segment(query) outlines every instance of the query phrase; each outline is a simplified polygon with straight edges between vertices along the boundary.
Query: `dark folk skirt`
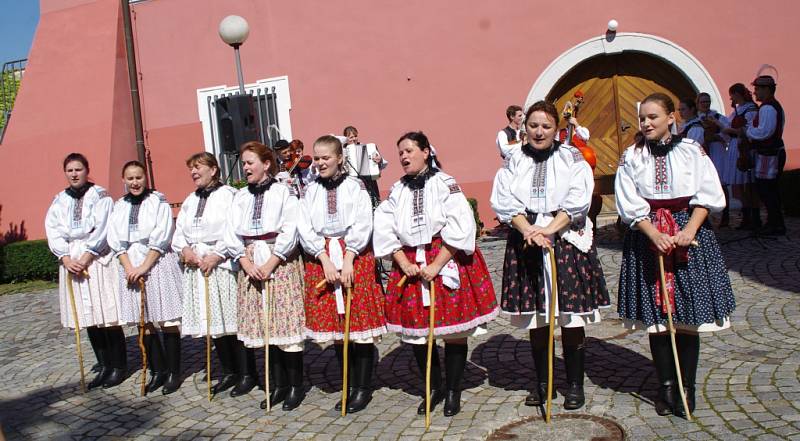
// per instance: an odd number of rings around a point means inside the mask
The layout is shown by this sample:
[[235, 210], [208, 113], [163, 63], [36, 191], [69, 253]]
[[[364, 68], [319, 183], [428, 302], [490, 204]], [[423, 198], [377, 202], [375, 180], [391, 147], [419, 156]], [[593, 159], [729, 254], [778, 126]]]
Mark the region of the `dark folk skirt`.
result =
[[[586, 254], [572, 244], [562, 238], [556, 238], [554, 245], [556, 260], [558, 291], [558, 305], [560, 313], [575, 314], [586, 314], [611, 304], [603, 273], [594, 244]], [[503, 311], [512, 314], [546, 313], [545, 284], [550, 275], [545, 273], [542, 248], [534, 245], [525, 248], [525, 242], [521, 233], [512, 227], [508, 235], [503, 268], [501, 307]], [[535, 223], [535, 214], [528, 214], [529, 223]]]
[[[688, 263], [674, 263], [675, 289], [674, 322], [692, 327], [698, 327], [704, 324], [723, 323], [735, 309], [735, 300], [720, 247], [708, 220], [699, 229], [695, 238], [699, 245], [688, 249]], [[631, 229], [625, 234], [619, 287], [618, 312], [621, 318], [640, 322], [648, 327], [658, 324], [666, 326], [667, 316], [656, 303], [656, 294], [655, 283], [659, 276], [658, 253], [651, 248], [651, 242], [646, 235], [635, 229]], [[673, 212], [673, 217], [678, 226], [682, 229], [687, 225], [690, 215], [686, 210]]]

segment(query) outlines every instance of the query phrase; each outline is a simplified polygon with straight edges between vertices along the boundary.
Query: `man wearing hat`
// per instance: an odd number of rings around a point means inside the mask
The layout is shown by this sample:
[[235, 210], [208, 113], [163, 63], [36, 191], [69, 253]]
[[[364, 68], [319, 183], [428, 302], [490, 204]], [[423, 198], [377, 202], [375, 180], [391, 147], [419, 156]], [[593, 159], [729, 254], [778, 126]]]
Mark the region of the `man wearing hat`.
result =
[[292, 151], [290, 143], [283, 139], [279, 139], [272, 148], [275, 153], [278, 165], [278, 172], [275, 178], [280, 182], [290, 184], [289, 182], [291, 177], [288, 172], [287, 165], [291, 160]]
[[766, 235], [785, 235], [786, 231], [782, 211], [778, 182], [786, 161], [786, 154], [782, 137], [785, 121], [784, 112], [779, 102], [775, 99], [776, 83], [773, 77], [766, 75], [760, 75], [752, 83], [756, 100], [760, 102], [758, 113], [753, 122], [752, 126], [747, 127], [746, 134], [756, 152], [755, 176], [757, 192], [768, 213], [767, 223], [759, 233]]

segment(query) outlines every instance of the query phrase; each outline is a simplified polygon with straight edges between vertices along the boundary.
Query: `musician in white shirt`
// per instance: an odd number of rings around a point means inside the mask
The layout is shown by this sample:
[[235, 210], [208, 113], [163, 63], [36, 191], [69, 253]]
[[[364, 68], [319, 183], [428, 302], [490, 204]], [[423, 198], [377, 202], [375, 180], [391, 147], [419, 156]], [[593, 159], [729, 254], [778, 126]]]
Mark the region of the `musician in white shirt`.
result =
[[524, 117], [523, 109], [517, 105], [511, 105], [506, 110], [506, 114], [509, 124], [504, 128], [498, 132], [496, 139], [496, 144], [502, 158], [509, 156], [513, 147], [518, 147], [522, 145], [521, 139], [523, 132], [521, 128]]
[[[79, 153], [71, 153], [63, 160], [63, 169], [69, 185], [65, 190], [57, 194], [47, 212], [45, 219], [45, 229], [50, 250], [59, 259], [59, 303], [62, 326], [73, 328], [77, 326], [86, 330], [100, 368], [98, 375], [87, 385], [88, 389], [99, 387], [109, 388], [120, 384], [124, 379], [127, 370], [125, 336], [119, 324], [117, 285], [118, 268], [106, 240], [108, 221], [112, 211], [113, 201], [105, 189], [88, 181], [89, 165], [85, 156]], [[68, 284], [72, 284], [78, 324], [74, 324]]]
[[[173, 232], [172, 210], [164, 195], [147, 187], [144, 165], [137, 161], [130, 161], [123, 166], [123, 180], [129, 192], [116, 202], [109, 222], [108, 243], [121, 265], [119, 276], [119, 286], [121, 321], [131, 325], [139, 324], [141, 318], [145, 323], [145, 344], [152, 377], [146, 387], [146, 392], [152, 392], [164, 385], [163, 393], [168, 394], [176, 391], [180, 385], [180, 320], [182, 312], [182, 277], [176, 254], [172, 252], [170, 245]], [[164, 342], [163, 347], [156, 329], [156, 323], [163, 332]], [[144, 295], [145, 315], [140, 317], [141, 299]], [[140, 280], [144, 280], [145, 296], [140, 290]]]
[[[301, 201], [302, 220], [298, 225], [300, 241], [305, 251], [305, 303], [307, 336], [316, 342], [333, 341], [337, 359], [341, 367], [343, 363], [344, 316], [347, 290], [352, 289], [349, 330], [350, 348], [350, 375], [347, 405], [347, 413], [353, 413], [363, 410], [371, 400], [375, 344], [387, 332], [384, 314], [384, 296], [382, 284], [376, 279], [375, 260], [371, 245], [373, 218], [370, 198], [362, 181], [344, 173], [342, 145], [336, 137], [327, 135], [316, 140], [313, 149], [315, 163], [319, 171], [319, 178], [308, 185]], [[321, 281], [328, 281], [323, 288], [317, 287]], [[337, 410], [341, 410], [341, 402], [337, 402]]]
[[[209, 332], [213, 339], [223, 376], [211, 390], [215, 394], [234, 387], [233, 396], [245, 394], [250, 391], [245, 383], [240, 384], [241, 374], [244, 370], [248, 355], [242, 343], [236, 338], [237, 326], [237, 287], [236, 274], [239, 268], [229, 257], [224, 238], [227, 219], [236, 189], [220, 183], [220, 170], [216, 159], [211, 153], [203, 152], [192, 155], [186, 162], [196, 190], [190, 193], [184, 201], [178, 214], [171, 248], [181, 256], [183, 272], [183, 293], [182, 334], [194, 337], [205, 337]], [[207, 324], [207, 313], [211, 320]]]
[[[342, 131], [345, 138], [343, 143], [345, 162], [348, 172], [352, 176], [356, 176], [364, 182], [366, 188], [371, 198], [373, 209], [380, 203], [380, 195], [377, 183], [377, 180], [380, 176], [380, 170], [386, 169], [388, 162], [381, 155], [374, 144], [369, 144], [363, 145], [359, 140], [358, 130], [352, 126], [348, 126]], [[377, 167], [376, 171], [374, 165], [371, 171], [364, 170], [364, 164], [352, 159], [358, 157], [360, 152], [349, 151], [360, 147], [367, 151], [370, 147], [374, 148], [374, 152], [368, 157]]]
[[615, 181], [616, 205], [622, 222], [629, 226], [624, 239], [617, 311], [628, 328], [646, 330], [649, 334], [650, 346], [660, 386], [655, 408], [659, 415], [673, 414], [683, 416], [684, 412], [677, 388], [677, 380], [667, 325], [667, 305], [660, 284], [658, 254], [664, 255], [665, 280], [677, 333], [676, 340], [682, 378], [690, 411], [694, 408], [696, 371], [699, 358], [699, 332], [712, 332], [729, 327], [735, 301], [720, 247], [707, 219], [709, 212], [718, 212], [725, 207], [725, 198], [714, 166], [700, 144], [695, 141], [672, 134], [670, 128], [675, 123], [674, 104], [668, 96], [655, 92], [641, 102], [639, 116], [643, 137], [641, 142], [627, 148], [621, 158]]
[[[391, 187], [389, 196], [375, 211], [373, 245], [377, 257], [391, 256], [395, 263], [387, 284], [386, 313], [388, 329], [399, 334], [404, 343], [411, 343], [420, 372], [425, 372], [427, 359], [426, 340], [431, 299], [429, 286], [435, 283], [435, 337], [445, 340], [446, 390], [442, 388], [438, 353], [435, 347], [431, 359], [431, 409], [445, 399], [444, 416], [453, 416], [460, 411], [460, 384], [467, 356], [467, 337], [486, 333], [484, 325], [493, 319], [499, 312], [488, 270], [479, 249], [475, 247], [476, 226], [472, 209], [454, 178], [442, 172], [426, 136], [421, 132], [409, 132], [398, 140], [398, 153], [405, 176]], [[419, 415], [425, 414], [425, 401], [417, 409]], [[402, 287], [397, 284], [404, 275], [407, 279]]]
[[[239, 264], [242, 270], [238, 278], [238, 338], [249, 348], [264, 347], [265, 332], [264, 301], [269, 297], [270, 324], [269, 329], [269, 370], [272, 375], [274, 388], [269, 397], [271, 406], [283, 402], [283, 410], [292, 410], [300, 405], [305, 396], [303, 385], [303, 344], [305, 337], [305, 318], [303, 298], [303, 267], [297, 248], [297, 225], [300, 216], [298, 199], [286, 185], [275, 180], [278, 165], [272, 151], [261, 143], [251, 141], [242, 146], [240, 155], [248, 186], [237, 191], [229, 214], [225, 240], [230, 254]], [[253, 381], [256, 369], [254, 362], [247, 366], [247, 376]], [[264, 400], [260, 406], [265, 409], [268, 403]]]

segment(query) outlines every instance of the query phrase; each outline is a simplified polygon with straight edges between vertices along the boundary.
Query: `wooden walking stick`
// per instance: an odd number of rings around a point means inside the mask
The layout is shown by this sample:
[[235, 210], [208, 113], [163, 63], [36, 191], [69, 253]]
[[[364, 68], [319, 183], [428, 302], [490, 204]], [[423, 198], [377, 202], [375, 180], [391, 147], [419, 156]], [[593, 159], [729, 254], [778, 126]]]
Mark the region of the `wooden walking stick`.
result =
[[343, 379], [342, 383], [341, 416], [345, 416], [346, 413], [348, 382], [348, 369], [350, 329], [350, 318], [352, 294], [352, 286], [347, 289], [347, 295], [345, 315], [343, 358]]
[[207, 384], [207, 396], [209, 403], [212, 399], [211, 386], [211, 340], [210, 323], [211, 319], [210, 304], [209, 277], [207, 273], [203, 273], [205, 289], [206, 320], [206, 328], [207, 332], [206, 337], [206, 362]]
[[269, 280], [262, 281], [263, 306], [264, 322], [264, 334], [265, 362], [265, 366], [264, 370], [265, 374], [265, 389], [266, 411], [271, 412], [271, 406], [269, 394], [269, 389], [270, 385], [269, 380], [269, 351], [270, 329], [270, 297]]
[[146, 395], [147, 357], [147, 352], [144, 344], [145, 326], [145, 301], [146, 295], [144, 278], [140, 278], [138, 281], [140, 289], [140, 308], [139, 331], [139, 337], [138, 342], [142, 357], [141, 393], [142, 397]]
[[548, 358], [548, 375], [545, 420], [545, 422], [549, 424], [551, 420], [552, 393], [553, 387], [553, 364], [554, 338], [555, 306], [558, 290], [557, 274], [555, 253], [553, 247], [548, 247], [548, 252], [550, 257], [551, 273], [551, 287], [549, 307]]
[[430, 411], [431, 403], [431, 361], [433, 349], [433, 345], [435, 344], [434, 334], [435, 314], [435, 284], [433, 280], [430, 283], [430, 296], [429, 319], [429, 326], [427, 346], [426, 379], [426, 408], [425, 427], [427, 431], [431, 423]]
[[667, 311], [668, 327], [676, 372], [679, 392], [688, 422], [692, 420], [683, 384], [675, 337], [675, 330], [672, 315], [670, 301], [666, 285], [666, 280], [664, 266], [664, 254], [659, 252], [658, 256], [659, 260], [660, 284], [665, 306]]
[[74, 293], [72, 274], [67, 270], [67, 280], [68, 292], [70, 299], [74, 324], [74, 328], [76, 343], [76, 350], [79, 364], [81, 393], [86, 393], [84, 366], [81, 345], [79, 321]]

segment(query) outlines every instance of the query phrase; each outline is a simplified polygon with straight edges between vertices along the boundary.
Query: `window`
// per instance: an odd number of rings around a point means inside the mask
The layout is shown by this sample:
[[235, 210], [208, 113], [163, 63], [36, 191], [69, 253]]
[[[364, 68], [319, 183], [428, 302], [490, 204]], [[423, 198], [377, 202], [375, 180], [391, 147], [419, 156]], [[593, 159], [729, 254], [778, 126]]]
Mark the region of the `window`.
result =
[[[261, 143], [271, 147], [279, 139], [292, 140], [290, 117], [291, 102], [289, 92], [288, 77], [285, 76], [261, 80], [254, 83], [245, 85], [245, 91], [254, 97], [255, 118]], [[197, 90], [198, 108], [199, 118], [202, 124], [205, 150], [217, 158], [221, 166], [222, 176], [237, 179], [241, 179], [241, 171], [236, 156], [223, 152], [219, 143], [219, 130], [215, 102], [220, 97], [240, 94], [238, 86], [229, 86], [221, 85]]]

